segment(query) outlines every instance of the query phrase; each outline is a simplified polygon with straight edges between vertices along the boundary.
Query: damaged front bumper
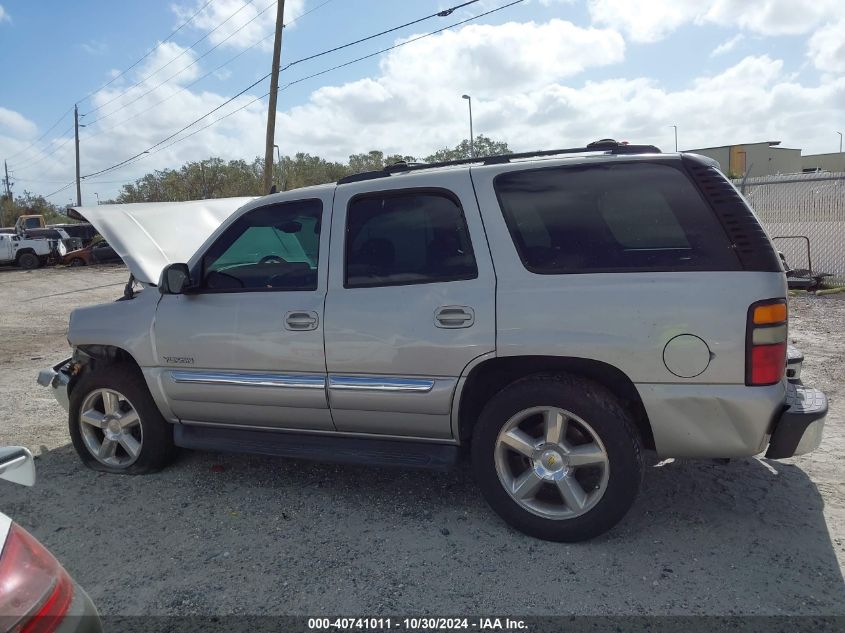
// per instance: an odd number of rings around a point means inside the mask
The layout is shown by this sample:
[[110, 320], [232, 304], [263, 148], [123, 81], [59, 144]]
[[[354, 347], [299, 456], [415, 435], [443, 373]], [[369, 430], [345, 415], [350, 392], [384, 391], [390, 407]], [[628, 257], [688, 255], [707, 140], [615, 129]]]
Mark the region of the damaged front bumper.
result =
[[72, 359], [67, 359], [52, 367], [41, 370], [37, 377], [38, 384], [45, 387], [50, 387], [56, 400], [61, 404], [66, 411], [69, 410], [68, 385], [72, 376]]

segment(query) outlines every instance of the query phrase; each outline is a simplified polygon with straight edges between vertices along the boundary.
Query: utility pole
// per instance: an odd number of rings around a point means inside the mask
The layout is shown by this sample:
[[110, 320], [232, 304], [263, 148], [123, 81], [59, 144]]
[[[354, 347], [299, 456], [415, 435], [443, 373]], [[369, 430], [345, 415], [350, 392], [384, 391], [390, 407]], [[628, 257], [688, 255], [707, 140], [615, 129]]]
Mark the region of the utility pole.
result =
[[[13, 201], [11, 191], [11, 187], [9, 178], [7, 162], [4, 159], [5, 180], [5, 184], [6, 194], [9, 200], [10, 208]], [[0, 224], [5, 224], [5, 219], [2, 205], [0, 205]]]
[[74, 105], [74, 118], [75, 140], [76, 183], [76, 192], [77, 206], [82, 206], [81, 195], [80, 166], [79, 141], [79, 129], [78, 106]]
[[4, 159], [5, 179], [5, 184], [6, 194], [10, 202], [12, 201], [12, 197], [9, 176], [7, 163]]
[[281, 49], [282, 44], [283, 22], [285, 0], [278, 0], [275, 35], [272, 65], [266, 136], [264, 168], [264, 194], [270, 191], [273, 179], [273, 148], [275, 141], [275, 125]]

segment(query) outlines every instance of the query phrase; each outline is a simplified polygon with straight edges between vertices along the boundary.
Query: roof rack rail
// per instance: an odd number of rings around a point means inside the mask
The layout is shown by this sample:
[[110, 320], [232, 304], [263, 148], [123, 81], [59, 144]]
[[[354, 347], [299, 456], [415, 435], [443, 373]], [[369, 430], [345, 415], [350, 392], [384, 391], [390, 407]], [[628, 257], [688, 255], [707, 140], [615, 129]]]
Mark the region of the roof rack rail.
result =
[[337, 185], [382, 178], [397, 173], [443, 167], [476, 164], [490, 165], [507, 163], [515, 159], [533, 158], [566, 154], [577, 154], [593, 152], [605, 152], [611, 154], [630, 154], [661, 153], [660, 149], [652, 145], [634, 145], [618, 142], [612, 139], [603, 139], [588, 144], [584, 147], [555, 149], [524, 152], [429, 163], [410, 163], [402, 161], [389, 165], [380, 170], [370, 171], [349, 175], [338, 180]]

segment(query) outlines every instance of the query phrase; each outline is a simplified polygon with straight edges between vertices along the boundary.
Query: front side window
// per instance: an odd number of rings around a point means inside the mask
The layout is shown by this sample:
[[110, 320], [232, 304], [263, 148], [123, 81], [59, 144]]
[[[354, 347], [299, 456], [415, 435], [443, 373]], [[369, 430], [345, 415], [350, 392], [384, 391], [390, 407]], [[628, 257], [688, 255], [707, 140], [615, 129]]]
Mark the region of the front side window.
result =
[[203, 288], [209, 290], [227, 291], [274, 290], [316, 290], [322, 208], [320, 200], [307, 200], [262, 207], [244, 214], [225, 231], [204, 256], [202, 264]]
[[451, 195], [434, 192], [407, 191], [354, 198], [349, 206], [347, 217], [345, 284], [347, 288], [427, 283], [477, 278], [477, 269], [462, 209]]
[[700, 270], [739, 270], [739, 262], [721, 225], [694, 186], [682, 171], [669, 165], [638, 163], [584, 165], [509, 172], [496, 177], [494, 184], [509, 231], [525, 267], [532, 272], [543, 274], [597, 272]]

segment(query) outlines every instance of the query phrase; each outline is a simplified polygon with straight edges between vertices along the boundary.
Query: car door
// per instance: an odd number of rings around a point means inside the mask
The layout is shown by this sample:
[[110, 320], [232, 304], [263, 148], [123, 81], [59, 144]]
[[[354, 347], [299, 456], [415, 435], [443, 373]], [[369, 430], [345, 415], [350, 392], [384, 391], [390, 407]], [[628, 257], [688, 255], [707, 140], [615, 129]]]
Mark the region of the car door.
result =
[[331, 259], [325, 330], [330, 405], [335, 426], [341, 431], [448, 440], [453, 436], [450, 417], [452, 400], [460, 375], [473, 360], [495, 350], [495, 276], [468, 170], [438, 173], [436, 188], [432, 188], [430, 175], [410, 174], [338, 186], [333, 210]]
[[156, 315], [154, 329], [161, 385], [173, 415], [185, 422], [276, 428], [333, 430], [325, 390], [326, 376], [323, 331], [323, 307], [327, 284], [328, 236], [322, 232], [323, 215], [331, 209], [331, 188], [321, 196], [247, 206], [246, 211], [224, 228], [201, 255], [191, 260], [191, 276], [196, 288], [186, 294], [162, 296]]

